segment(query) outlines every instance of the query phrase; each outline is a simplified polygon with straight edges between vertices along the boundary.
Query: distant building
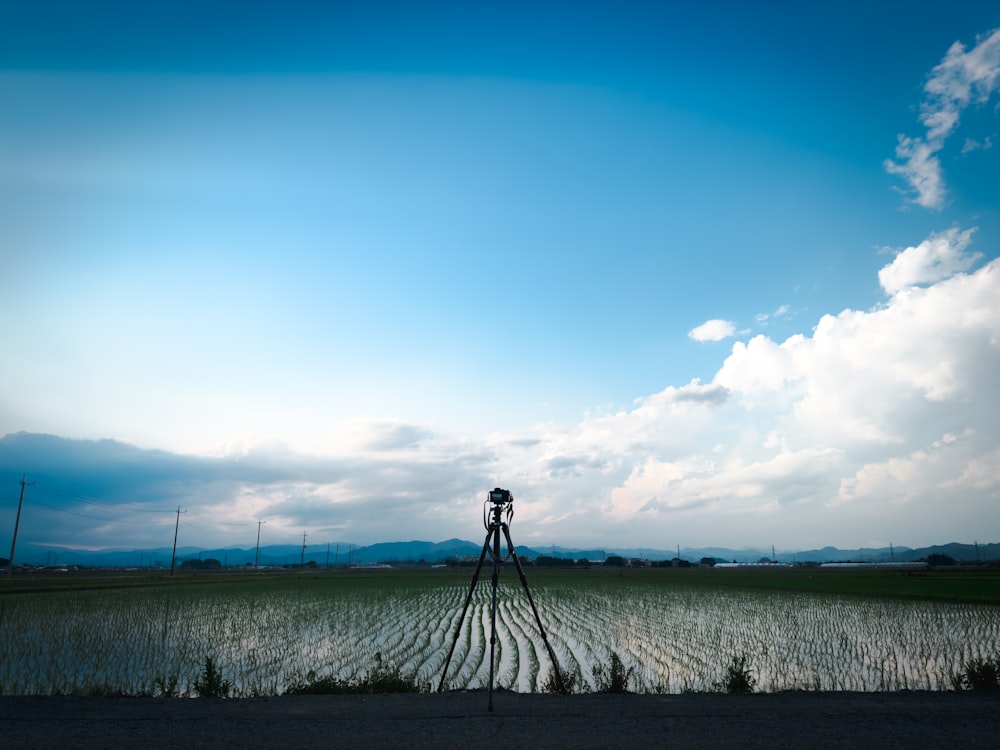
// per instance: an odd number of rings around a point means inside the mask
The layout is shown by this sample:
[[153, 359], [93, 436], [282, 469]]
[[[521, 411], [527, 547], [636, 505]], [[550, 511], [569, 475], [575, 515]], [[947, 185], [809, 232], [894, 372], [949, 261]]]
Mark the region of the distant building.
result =
[[928, 567], [927, 562], [830, 562], [821, 564], [819, 568], [871, 568], [894, 569], [924, 569]]

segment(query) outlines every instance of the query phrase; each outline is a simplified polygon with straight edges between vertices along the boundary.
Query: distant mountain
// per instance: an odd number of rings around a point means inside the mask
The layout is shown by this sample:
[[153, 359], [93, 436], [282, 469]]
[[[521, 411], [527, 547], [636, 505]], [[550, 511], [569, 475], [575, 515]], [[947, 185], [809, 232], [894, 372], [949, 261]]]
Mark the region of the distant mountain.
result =
[[[301, 545], [263, 545], [259, 551], [259, 565], [278, 566], [312, 562], [320, 566], [377, 563], [440, 563], [449, 558], [479, 557], [483, 544], [457, 539], [442, 542], [412, 541], [379, 543], [366, 546], [338, 543], [307, 546], [304, 553]], [[1000, 560], [1000, 543], [978, 544], [951, 543], [915, 549], [906, 547], [843, 549], [828, 546], [820, 549], [776, 553], [778, 562], [907, 562], [925, 558], [932, 553], [946, 555], [960, 562], [983, 562]], [[171, 548], [84, 550], [24, 543], [18, 546], [15, 558], [17, 564], [57, 566], [72, 565], [123, 567], [170, 567]], [[601, 561], [612, 555], [656, 561], [674, 558], [678, 552], [643, 548], [582, 549], [553, 546], [539, 549], [518, 545], [517, 552], [523, 559], [548, 556], [579, 560]], [[183, 547], [177, 550], [177, 565], [188, 559], [216, 559], [226, 566], [253, 565], [257, 559], [257, 548], [228, 548], [206, 549]], [[771, 558], [771, 549], [706, 547], [680, 549], [680, 558], [695, 562], [707, 557], [727, 561], [750, 562]]]
[[782, 562], [869, 562], [912, 561], [917, 557], [910, 554], [915, 551], [907, 547], [862, 548], [845, 550], [833, 547], [825, 547], [821, 549], [779, 554], [777, 559]]
[[439, 562], [451, 557], [461, 557], [480, 554], [481, 546], [464, 540], [452, 539], [443, 542], [435, 543], [423, 541], [380, 543], [364, 547], [359, 547], [354, 550], [354, 559], [358, 562], [415, 562], [422, 560], [429, 562]]
[[913, 560], [926, 557], [931, 554], [941, 554], [949, 556], [957, 561], [982, 562], [1000, 560], [1000, 543], [978, 544], [974, 545], [959, 543], [948, 543], [950, 544], [932, 546], [909, 551], [912, 556], [904, 559]]

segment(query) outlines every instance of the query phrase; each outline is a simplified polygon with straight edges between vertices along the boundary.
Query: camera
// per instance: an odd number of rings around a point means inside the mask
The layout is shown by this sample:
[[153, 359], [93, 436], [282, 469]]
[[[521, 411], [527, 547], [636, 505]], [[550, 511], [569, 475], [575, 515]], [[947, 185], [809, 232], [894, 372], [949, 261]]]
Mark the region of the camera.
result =
[[503, 505], [511, 503], [514, 500], [509, 490], [498, 488], [496, 488], [489, 492], [489, 502], [490, 502], [496, 505]]

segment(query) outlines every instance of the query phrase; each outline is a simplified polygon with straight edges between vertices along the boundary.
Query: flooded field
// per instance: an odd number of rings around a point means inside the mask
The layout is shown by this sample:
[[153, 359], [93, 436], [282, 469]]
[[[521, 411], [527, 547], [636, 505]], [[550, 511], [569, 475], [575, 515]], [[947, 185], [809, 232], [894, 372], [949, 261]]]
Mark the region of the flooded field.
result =
[[[465, 576], [450, 573], [383, 576], [378, 573], [307, 576], [163, 586], [49, 591], [0, 595], [0, 695], [106, 692], [159, 695], [170, 684], [183, 694], [197, 679], [206, 657], [211, 657], [238, 695], [274, 695], [308, 673], [348, 680], [362, 675], [380, 660], [436, 690], [469, 585]], [[593, 667], [607, 664], [613, 652], [633, 674], [629, 686], [635, 692], [711, 691], [734, 655], [747, 655], [761, 692], [791, 689], [871, 691], [951, 689], [950, 675], [966, 660], [1000, 653], [1000, 607], [991, 604], [750, 589], [671, 585], [665, 577], [619, 583], [607, 576], [581, 574], [531, 577], [531, 590], [562, 669], [577, 674], [577, 692], [595, 690]], [[540, 691], [552, 666], [517, 577], [504, 573], [498, 594], [498, 685], [521, 692]], [[466, 618], [444, 685], [451, 690], [485, 687], [489, 676], [489, 581], [481, 580]]]

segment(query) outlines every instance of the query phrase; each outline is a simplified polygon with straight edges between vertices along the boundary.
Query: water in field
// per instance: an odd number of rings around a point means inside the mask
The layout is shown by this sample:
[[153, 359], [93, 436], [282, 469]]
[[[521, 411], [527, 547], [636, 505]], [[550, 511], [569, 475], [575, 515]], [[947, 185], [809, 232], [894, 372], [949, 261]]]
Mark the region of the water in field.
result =
[[[450, 580], [439, 585], [358, 587], [322, 583], [281, 582], [27, 594], [0, 597], [0, 694], [44, 694], [102, 690], [131, 694], [159, 694], [172, 684], [180, 694], [190, 690], [209, 655], [239, 695], [276, 694], [308, 672], [347, 680], [359, 678], [380, 660], [436, 690], [468, 590], [467, 585]], [[551, 644], [563, 670], [577, 674], [576, 691], [597, 689], [593, 666], [607, 665], [613, 651], [631, 671], [629, 689], [638, 692], [711, 691], [734, 655], [746, 654], [760, 690], [851, 690], [950, 689], [949, 675], [968, 659], [1000, 653], [1000, 606], [751, 591], [723, 591], [655, 586], [617, 589], [567, 585], [531, 586]], [[524, 692], [542, 689], [552, 663], [520, 586], [502, 582], [498, 599], [496, 676], [500, 686]], [[486, 687], [489, 677], [490, 587], [479, 585], [461, 628], [445, 684], [450, 690]]]

